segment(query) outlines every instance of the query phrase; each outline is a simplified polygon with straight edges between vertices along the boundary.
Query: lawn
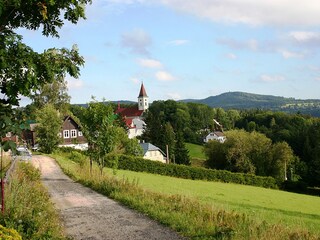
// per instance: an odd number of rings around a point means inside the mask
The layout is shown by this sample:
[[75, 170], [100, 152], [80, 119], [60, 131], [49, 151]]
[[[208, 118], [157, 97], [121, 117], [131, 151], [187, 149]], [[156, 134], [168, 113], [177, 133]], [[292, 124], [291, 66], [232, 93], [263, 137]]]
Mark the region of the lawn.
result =
[[183, 195], [200, 200], [201, 202], [208, 203], [226, 210], [234, 210], [238, 212], [242, 212], [247, 214], [258, 221], [265, 221], [276, 224], [280, 223], [291, 227], [304, 228], [320, 235], [320, 198], [313, 196], [292, 193], [276, 190], [262, 188], [242, 185], [212, 182], [189, 180], [151, 174], [146, 173], [118, 170], [117, 175], [118, 178], [126, 178], [130, 181], [137, 181], [141, 187], [157, 192], [169, 194], [178, 194]]

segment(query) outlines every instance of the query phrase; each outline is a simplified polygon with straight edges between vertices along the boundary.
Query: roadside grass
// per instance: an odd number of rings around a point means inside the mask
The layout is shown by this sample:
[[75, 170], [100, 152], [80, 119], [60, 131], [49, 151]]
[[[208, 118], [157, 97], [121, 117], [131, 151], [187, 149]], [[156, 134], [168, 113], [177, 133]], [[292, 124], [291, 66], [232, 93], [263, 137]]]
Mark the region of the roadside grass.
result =
[[[243, 213], [249, 216], [253, 219], [266, 221], [275, 224], [281, 224], [293, 228], [297, 227], [306, 229], [319, 235], [320, 237], [320, 198], [315, 196], [306, 195], [293, 193], [277, 190], [251, 186], [227, 183], [202, 181], [177, 178], [146, 173], [123, 170], [116, 170], [116, 177], [119, 179], [126, 179], [130, 182], [134, 181], [138, 182], [139, 186], [154, 192], [170, 194], [177, 194], [196, 199], [202, 203], [215, 205], [217, 207], [236, 212]], [[114, 171], [106, 169], [107, 174], [111, 175]]]
[[[165, 225], [170, 227], [178, 232], [182, 235], [194, 239], [298, 239], [320, 239], [317, 235], [301, 228], [289, 228], [282, 224], [278, 223], [271, 223], [261, 218], [254, 218], [240, 211], [235, 211], [224, 207], [224, 205], [215, 205], [202, 200], [198, 200], [190, 194], [181, 193], [166, 192], [165, 188], [161, 191], [154, 187], [145, 187], [141, 178], [127, 175], [124, 173], [130, 171], [117, 171], [117, 177], [114, 177], [108, 169], [101, 177], [98, 167], [94, 165], [93, 172], [89, 174], [88, 162], [79, 164], [72, 161], [67, 158], [60, 155], [53, 155], [57, 160], [64, 171], [75, 180], [93, 189], [145, 214]], [[173, 180], [169, 184], [177, 189], [186, 187], [184, 183], [176, 182], [177, 178], [170, 178]], [[163, 179], [157, 178], [159, 184]], [[161, 176], [153, 175], [157, 177]]]
[[55, 210], [53, 205], [50, 201], [48, 193], [40, 181], [40, 172], [29, 163], [23, 162], [18, 162], [15, 170], [10, 178], [10, 182], [6, 184], [5, 195], [5, 212], [0, 214], [0, 224], [8, 228], [12, 228], [18, 231], [22, 238], [23, 239], [31, 239], [36, 240], [40, 239], [65, 240], [60, 222], [59, 218]]

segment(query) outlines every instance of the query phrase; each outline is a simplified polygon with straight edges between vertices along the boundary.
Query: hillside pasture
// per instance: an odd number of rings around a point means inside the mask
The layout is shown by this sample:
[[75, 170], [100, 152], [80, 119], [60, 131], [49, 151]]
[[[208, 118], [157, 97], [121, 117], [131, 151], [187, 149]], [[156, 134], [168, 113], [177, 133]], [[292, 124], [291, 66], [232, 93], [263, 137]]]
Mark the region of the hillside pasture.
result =
[[[177, 194], [197, 199], [201, 202], [214, 205], [216, 207], [228, 210], [244, 213], [258, 221], [267, 221], [268, 223], [283, 224], [290, 227], [307, 229], [312, 232], [316, 233], [320, 235], [320, 197], [291, 193], [282, 191], [228, 183], [200, 181], [176, 178], [132, 171], [118, 170], [116, 176], [121, 179], [123, 178], [133, 182], [137, 182], [143, 188], [156, 192], [168, 194]], [[107, 174], [111, 174], [110, 169]]]
[[186, 148], [188, 149], [190, 158], [191, 158], [191, 165], [194, 166], [204, 167], [205, 163], [206, 157], [203, 151], [203, 146], [201, 145], [190, 143], [186, 143]]

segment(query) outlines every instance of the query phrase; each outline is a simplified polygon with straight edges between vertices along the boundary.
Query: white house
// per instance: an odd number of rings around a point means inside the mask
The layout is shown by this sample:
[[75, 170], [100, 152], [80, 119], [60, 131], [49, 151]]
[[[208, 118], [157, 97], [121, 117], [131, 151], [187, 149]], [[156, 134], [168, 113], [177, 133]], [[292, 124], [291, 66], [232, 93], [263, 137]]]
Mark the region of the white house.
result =
[[144, 131], [146, 124], [143, 120], [138, 118], [133, 118], [135, 119], [128, 119], [126, 123], [128, 124], [128, 137], [129, 139], [142, 135]]
[[204, 142], [206, 143], [210, 141], [211, 140], [219, 141], [220, 143], [224, 143], [226, 139], [226, 136], [222, 133], [224, 132], [217, 131], [213, 131], [215, 132], [211, 132], [204, 138]]
[[159, 148], [150, 143], [140, 143], [141, 148], [142, 146], [143, 152], [143, 158], [155, 161], [159, 161], [163, 163], [166, 163], [166, 157], [164, 152]]

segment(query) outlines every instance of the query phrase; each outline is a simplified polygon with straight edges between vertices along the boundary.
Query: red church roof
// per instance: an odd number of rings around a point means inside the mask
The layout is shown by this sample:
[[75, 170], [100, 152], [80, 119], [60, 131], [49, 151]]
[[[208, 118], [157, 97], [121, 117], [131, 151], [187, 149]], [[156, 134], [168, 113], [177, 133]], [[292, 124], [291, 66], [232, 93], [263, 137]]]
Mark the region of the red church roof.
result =
[[142, 82], [140, 92], [138, 97], [147, 97], [146, 91]]
[[139, 110], [138, 111], [137, 106], [132, 106], [134, 107], [124, 108], [118, 108], [116, 111], [116, 113], [121, 115], [122, 117], [126, 118], [130, 118], [139, 117], [143, 114], [143, 110]]

